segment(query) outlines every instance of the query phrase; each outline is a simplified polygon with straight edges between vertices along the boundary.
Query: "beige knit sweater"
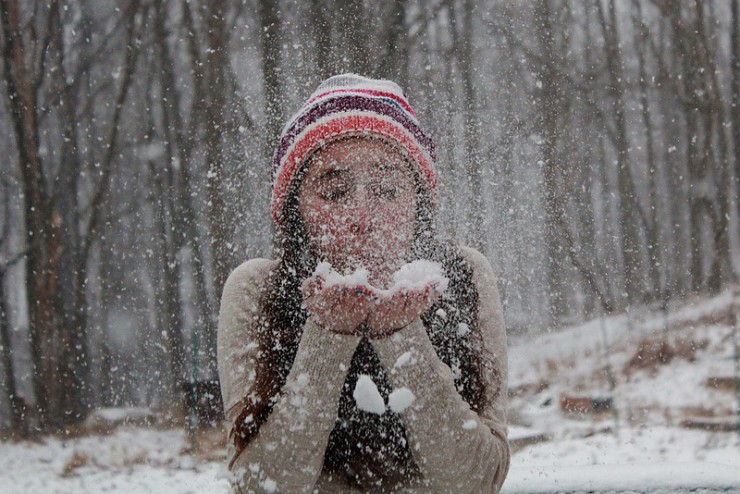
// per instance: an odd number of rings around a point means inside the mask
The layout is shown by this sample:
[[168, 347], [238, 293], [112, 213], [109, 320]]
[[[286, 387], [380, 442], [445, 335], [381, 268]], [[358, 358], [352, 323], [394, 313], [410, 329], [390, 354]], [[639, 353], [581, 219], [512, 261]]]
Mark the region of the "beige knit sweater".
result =
[[[414, 459], [422, 473], [422, 481], [395, 487], [393, 492], [479, 493], [498, 492], [506, 476], [510, 459], [505, 420], [507, 363], [505, 328], [494, 276], [487, 260], [475, 250], [462, 247], [461, 252], [473, 268], [473, 280], [480, 295], [479, 324], [483, 339], [483, 356], [497, 372], [502, 382], [493, 382], [494, 376], [484, 376], [486, 388], [491, 393], [501, 388], [495, 401], [479, 414], [473, 412], [455, 389], [452, 372], [438, 357], [419, 318], [390, 337], [371, 342], [395, 389], [406, 387], [415, 395], [415, 400], [401, 415]], [[291, 371], [271, 414], [256, 435], [235, 461], [232, 468], [234, 492], [268, 492], [291, 493], [357, 492], [338, 479], [322, 473], [324, 453], [336, 419], [340, 395], [359, 337], [334, 334], [308, 321], [305, 327]], [[276, 260], [254, 259], [240, 265], [230, 276], [223, 291], [218, 332], [218, 364], [229, 437], [239, 412], [239, 401], [249, 394], [254, 381], [258, 346], [255, 330], [260, 293]], [[229, 461], [234, 457], [234, 447], [229, 445]]]

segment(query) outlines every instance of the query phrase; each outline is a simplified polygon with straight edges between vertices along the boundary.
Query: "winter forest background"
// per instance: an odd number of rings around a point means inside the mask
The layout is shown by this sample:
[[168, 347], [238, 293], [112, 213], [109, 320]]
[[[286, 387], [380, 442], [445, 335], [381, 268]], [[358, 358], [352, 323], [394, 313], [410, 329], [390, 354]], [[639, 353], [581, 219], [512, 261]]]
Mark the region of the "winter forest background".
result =
[[221, 289], [229, 271], [247, 258], [271, 255], [272, 224], [268, 214], [270, 158], [281, 126], [324, 77], [347, 71], [396, 80], [406, 91], [423, 125], [437, 140], [442, 187], [438, 224], [444, 236], [478, 248], [490, 259], [498, 275], [510, 334], [546, 332], [603, 314], [680, 304], [690, 295], [718, 293], [736, 283], [740, 257], [738, 184], [740, 171], [740, 0], [540, 0], [533, 2], [497, 0], [304, 1], [254, 0], [0, 0], [2, 62], [0, 96], [0, 317], [2, 357], [1, 427], [15, 431], [58, 431], [76, 425], [91, 408], [126, 405], [165, 407], [181, 402], [181, 381], [215, 377], [215, 331]]

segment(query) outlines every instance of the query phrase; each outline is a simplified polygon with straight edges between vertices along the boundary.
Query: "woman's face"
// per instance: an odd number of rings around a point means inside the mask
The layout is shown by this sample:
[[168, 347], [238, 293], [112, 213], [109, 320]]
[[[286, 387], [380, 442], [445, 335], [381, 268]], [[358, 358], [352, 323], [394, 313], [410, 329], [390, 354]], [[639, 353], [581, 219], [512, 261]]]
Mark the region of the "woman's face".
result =
[[371, 282], [382, 286], [388, 283], [391, 273], [408, 259], [416, 228], [417, 194], [410, 164], [394, 146], [379, 140], [364, 138], [349, 138], [328, 144], [313, 155], [304, 174], [299, 190], [299, 208], [312, 247], [321, 260], [329, 261], [340, 272], [361, 266], [369, 269]]

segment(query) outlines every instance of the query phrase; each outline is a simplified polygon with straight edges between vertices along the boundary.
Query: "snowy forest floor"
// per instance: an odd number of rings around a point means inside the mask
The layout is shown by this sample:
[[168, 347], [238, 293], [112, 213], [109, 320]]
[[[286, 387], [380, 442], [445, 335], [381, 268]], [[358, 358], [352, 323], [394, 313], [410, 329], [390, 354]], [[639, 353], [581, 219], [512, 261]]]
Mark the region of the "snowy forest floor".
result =
[[[587, 323], [544, 335], [510, 338], [510, 436], [513, 454], [510, 473], [503, 492], [646, 492], [740, 492], [740, 431], [719, 431], [733, 422], [737, 400], [732, 378], [735, 374], [732, 331], [733, 311], [739, 306], [731, 291], [716, 297], [673, 304], [666, 320], [662, 311], [617, 316]], [[47, 438], [39, 442], [0, 442], [0, 484], [4, 493], [70, 493], [93, 492], [120, 493], [228, 493], [228, 474], [224, 465], [223, 432], [202, 433], [196, 455], [187, 454], [188, 437], [183, 429], [122, 427], [108, 434], [90, 435], [67, 439]], [[689, 429], [686, 421], [705, 423], [706, 429]], [[604, 335], [610, 349], [607, 357]], [[610, 374], [615, 385], [610, 391]]]

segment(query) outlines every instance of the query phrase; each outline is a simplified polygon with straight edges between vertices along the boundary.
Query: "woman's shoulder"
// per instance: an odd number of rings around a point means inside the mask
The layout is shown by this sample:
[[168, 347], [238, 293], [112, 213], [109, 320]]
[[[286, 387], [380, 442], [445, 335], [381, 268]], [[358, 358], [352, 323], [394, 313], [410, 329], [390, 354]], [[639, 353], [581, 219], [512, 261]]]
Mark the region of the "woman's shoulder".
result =
[[484, 274], [488, 276], [493, 276], [492, 268], [488, 259], [480, 252], [474, 248], [463, 245], [457, 245], [457, 249], [462, 257], [471, 267], [474, 273], [479, 274]]
[[267, 278], [271, 270], [277, 265], [277, 261], [271, 259], [261, 258], [254, 258], [244, 262], [233, 270], [230, 274], [224, 287], [224, 292], [242, 288], [254, 287], [262, 285]]

